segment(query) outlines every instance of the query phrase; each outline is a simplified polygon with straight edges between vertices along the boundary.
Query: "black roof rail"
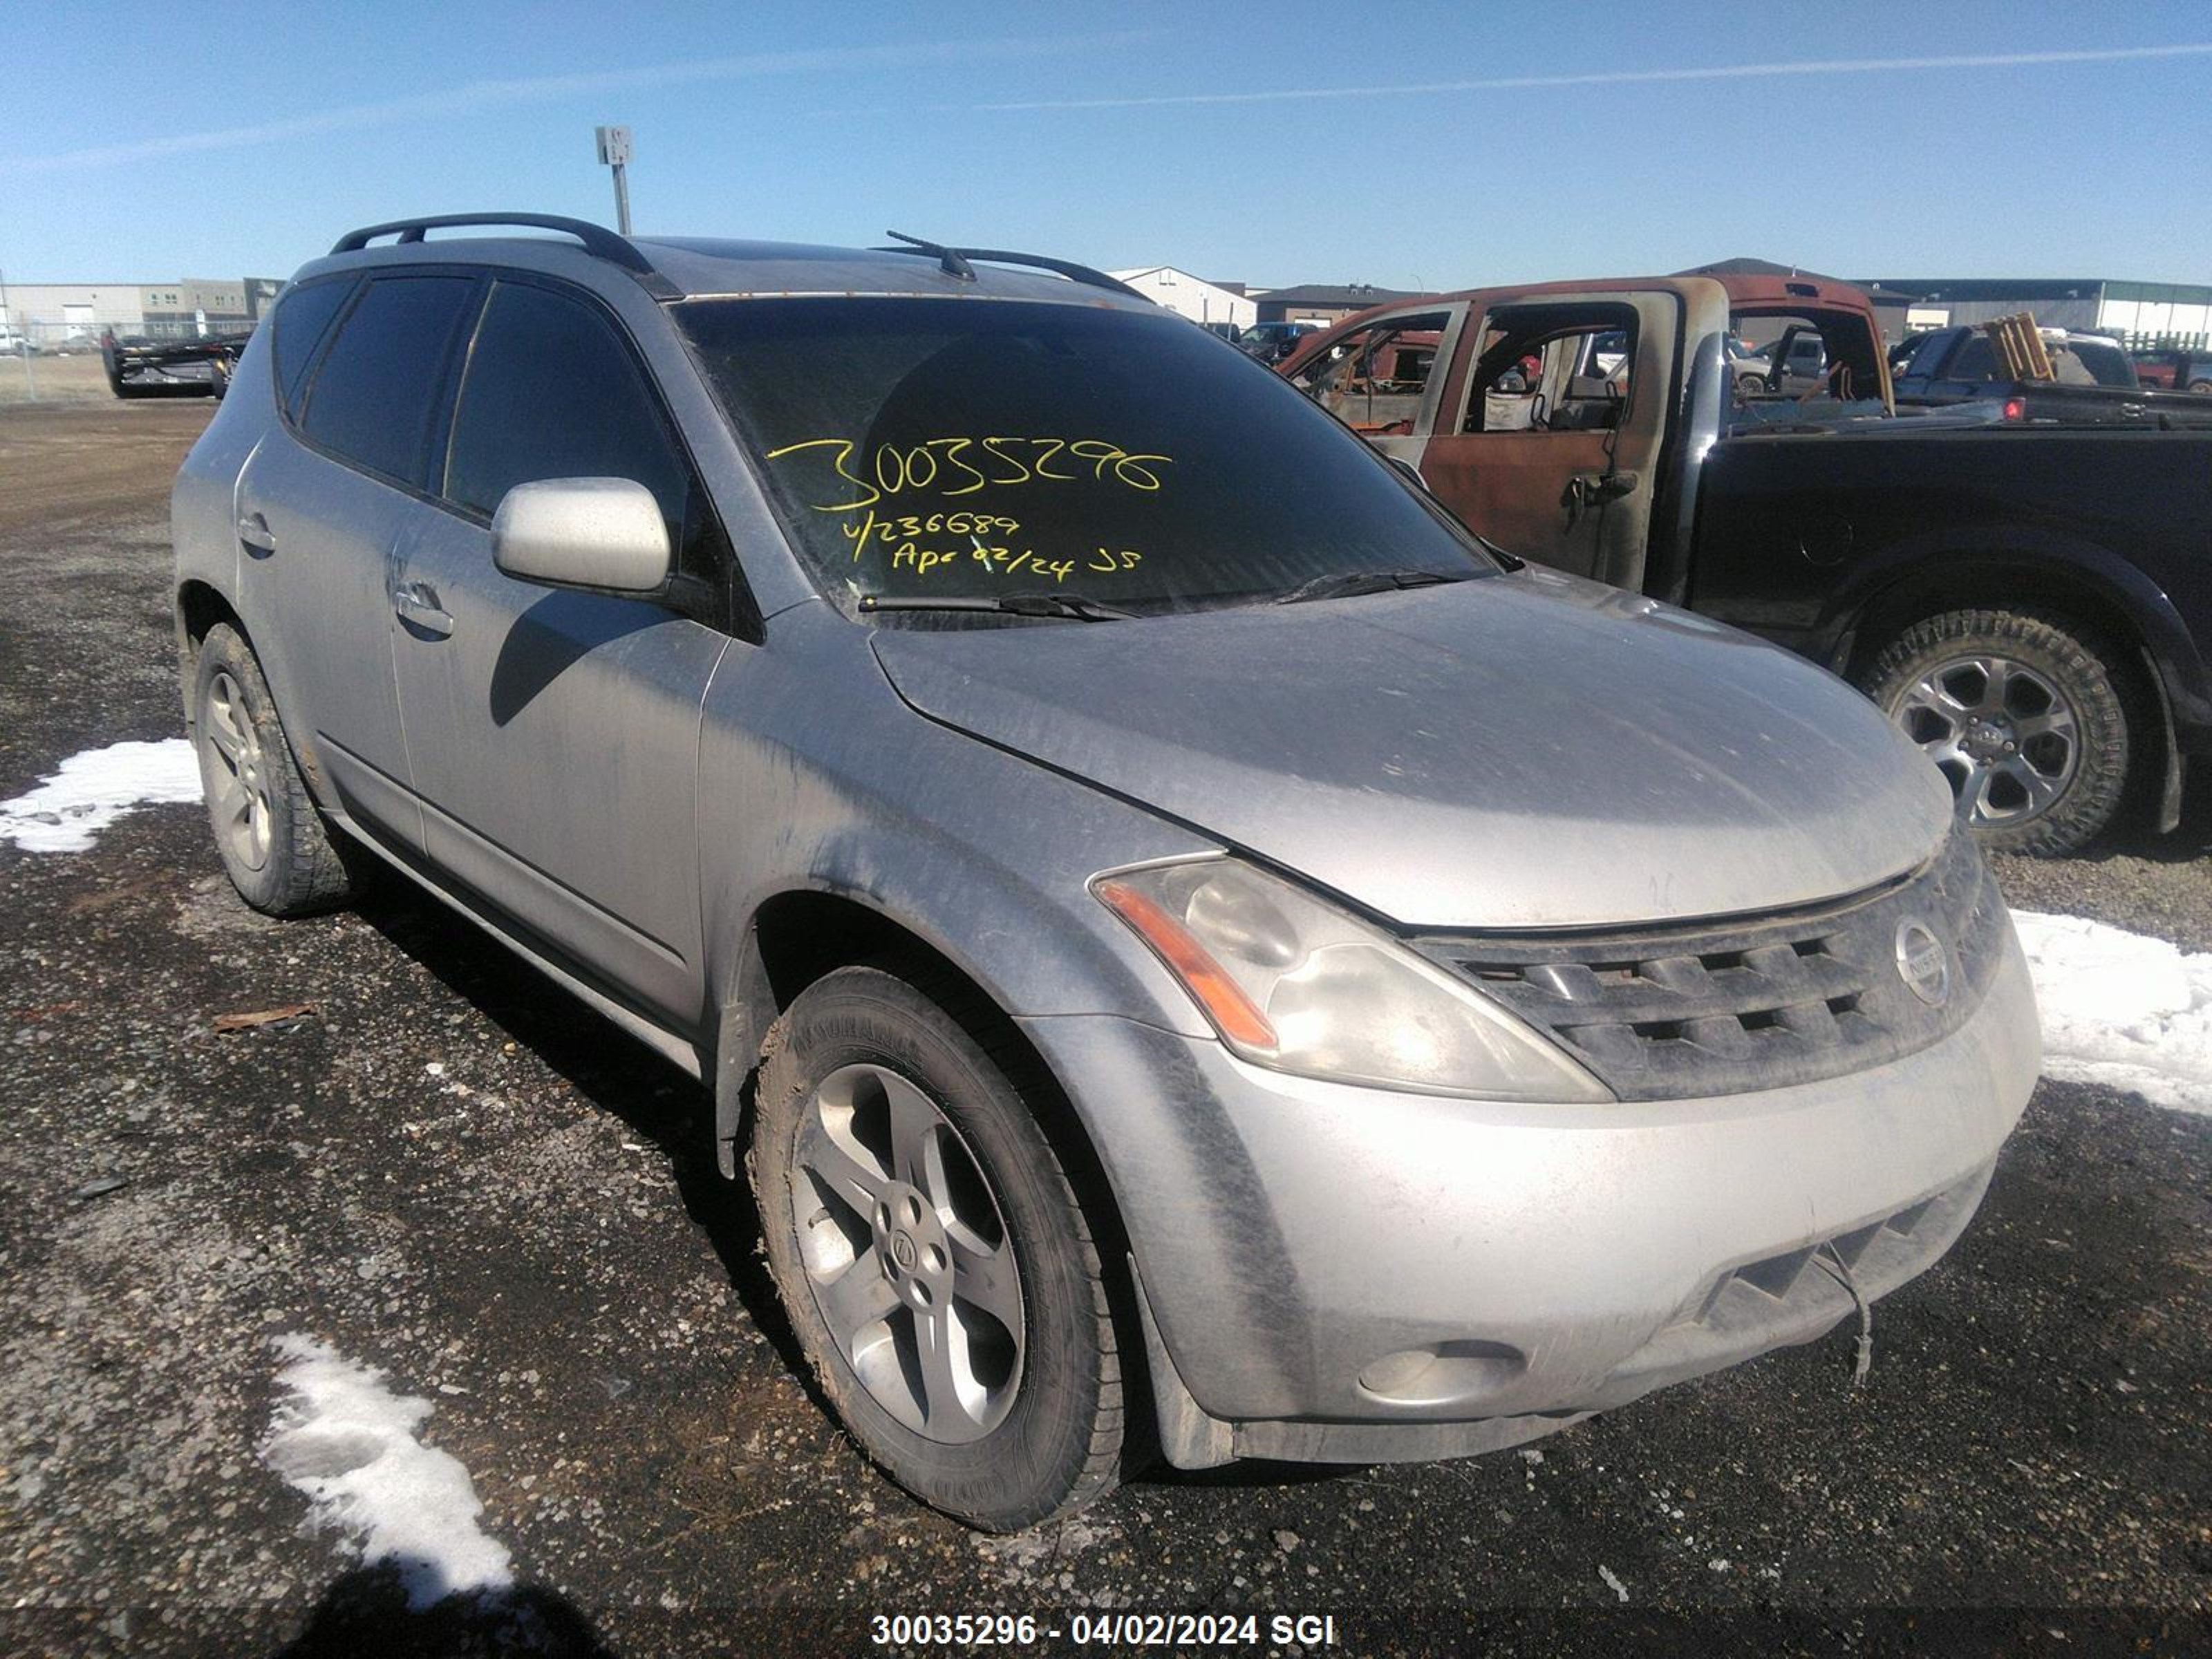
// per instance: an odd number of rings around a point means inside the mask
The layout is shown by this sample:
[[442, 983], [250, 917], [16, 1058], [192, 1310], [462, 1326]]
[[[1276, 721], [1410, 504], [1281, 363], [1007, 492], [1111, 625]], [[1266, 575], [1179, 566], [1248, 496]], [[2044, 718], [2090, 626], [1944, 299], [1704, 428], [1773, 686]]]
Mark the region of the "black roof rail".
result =
[[526, 213], [451, 214], [413, 218], [357, 228], [343, 234], [330, 250], [332, 255], [361, 251], [374, 239], [395, 234], [399, 244], [423, 242], [429, 229], [481, 227], [524, 227], [562, 232], [577, 237], [587, 252], [641, 275], [655, 275], [652, 263], [629, 239], [597, 223], [562, 216]]
[[889, 230], [885, 234], [905, 246], [878, 248], [871, 251], [920, 255], [938, 258], [945, 273], [973, 281], [975, 274], [969, 262], [975, 261], [1031, 267], [1051, 271], [1076, 282], [1102, 288], [1151, 303], [1148, 297], [1109, 274], [1079, 264], [1048, 257], [1005, 250], [945, 246]]

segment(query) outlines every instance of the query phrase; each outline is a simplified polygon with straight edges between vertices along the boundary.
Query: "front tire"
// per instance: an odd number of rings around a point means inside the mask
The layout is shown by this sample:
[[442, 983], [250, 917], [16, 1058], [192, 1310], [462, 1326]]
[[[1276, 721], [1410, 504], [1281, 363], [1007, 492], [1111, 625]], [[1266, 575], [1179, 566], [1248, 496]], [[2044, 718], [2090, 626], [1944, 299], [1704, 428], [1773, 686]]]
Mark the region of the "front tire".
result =
[[1013, 1531], [1072, 1512], [1110, 1491], [1118, 1474], [1123, 1431], [1121, 1368], [1099, 1255], [1067, 1176], [1018, 1086], [1046, 1087], [1005, 1021], [957, 981], [866, 966], [839, 969], [800, 994], [777, 1027], [761, 1072], [749, 1163], [771, 1268], [793, 1329], [823, 1392], [862, 1450], [923, 1502], [983, 1528]]
[[2130, 765], [2131, 722], [2112, 665], [2119, 659], [2100, 635], [2069, 618], [1998, 610], [1945, 612], [1917, 622], [1882, 649], [1859, 678], [1861, 688], [1930, 757], [1951, 783], [1960, 817], [1991, 850], [2042, 855], [2070, 854], [2107, 828], [2121, 805]]
[[228, 876], [242, 897], [255, 908], [281, 918], [325, 910], [346, 901], [352, 890], [346, 868], [299, 771], [257, 659], [241, 635], [228, 623], [209, 630], [197, 655], [193, 700], [195, 741], [211, 829]]

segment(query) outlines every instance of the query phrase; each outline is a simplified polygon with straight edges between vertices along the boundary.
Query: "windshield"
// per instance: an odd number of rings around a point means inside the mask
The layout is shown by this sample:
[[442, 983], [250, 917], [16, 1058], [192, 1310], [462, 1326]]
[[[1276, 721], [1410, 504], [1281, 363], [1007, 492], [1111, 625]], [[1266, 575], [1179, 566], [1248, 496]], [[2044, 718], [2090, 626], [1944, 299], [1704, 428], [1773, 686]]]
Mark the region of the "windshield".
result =
[[1327, 575], [1414, 569], [1458, 578], [1495, 568], [1353, 435], [1270, 373], [1170, 313], [1154, 317], [1103, 307], [996, 301], [866, 298], [691, 301], [674, 312], [739, 434], [754, 449], [790, 539], [826, 586], [876, 599], [978, 598], [1058, 591], [1132, 611], [1168, 611], [1277, 597]]

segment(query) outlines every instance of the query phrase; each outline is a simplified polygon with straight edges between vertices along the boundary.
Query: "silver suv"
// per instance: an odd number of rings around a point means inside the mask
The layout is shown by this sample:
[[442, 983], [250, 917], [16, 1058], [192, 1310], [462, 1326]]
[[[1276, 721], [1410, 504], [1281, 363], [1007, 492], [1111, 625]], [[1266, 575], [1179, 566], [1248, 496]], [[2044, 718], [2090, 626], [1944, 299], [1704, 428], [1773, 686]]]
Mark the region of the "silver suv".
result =
[[[1182, 1468], [1249, 1457], [1365, 1462], [1459, 1455], [1522, 1443], [1675, 1381], [1815, 1337], [1933, 1263], [1967, 1224], [2039, 1068], [2032, 994], [2008, 915], [1932, 768], [1850, 689], [1779, 650], [1669, 608], [1522, 565], [1480, 540], [1263, 365], [1080, 266], [935, 245], [875, 252], [618, 236], [567, 220], [422, 220], [350, 234], [290, 285], [175, 486], [176, 596], [186, 703], [222, 860], [248, 902], [281, 915], [341, 902], [362, 854], [389, 863], [713, 1090], [722, 1170], [749, 1169], [775, 1280], [824, 1392], [863, 1448], [921, 1498], [986, 1528], [1020, 1528], [1095, 1498], [1117, 1478], [1131, 1413]], [[559, 233], [425, 238], [449, 223]]]

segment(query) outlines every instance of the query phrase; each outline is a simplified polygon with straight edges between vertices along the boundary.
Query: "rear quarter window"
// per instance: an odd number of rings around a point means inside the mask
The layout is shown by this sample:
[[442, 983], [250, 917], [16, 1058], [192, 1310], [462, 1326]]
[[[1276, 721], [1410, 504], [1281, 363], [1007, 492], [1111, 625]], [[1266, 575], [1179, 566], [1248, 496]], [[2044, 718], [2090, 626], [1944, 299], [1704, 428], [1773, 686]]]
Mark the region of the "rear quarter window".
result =
[[296, 287], [287, 292], [276, 310], [273, 346], [277, 394], [287, 412], [296, 417], [307, 368], [331, 323], [356, 285], [354, 278], [347, 277]]
[[472, 308], [479, 284], [473, 276], [408, 276], [372, 278], [361, 299], [348, 313], [309, 383], [301, 428], [310, 440], [368, 471], [419, 489], [424, 484], [428, 447], [451, 349]]

